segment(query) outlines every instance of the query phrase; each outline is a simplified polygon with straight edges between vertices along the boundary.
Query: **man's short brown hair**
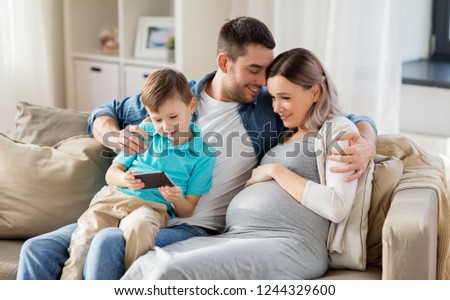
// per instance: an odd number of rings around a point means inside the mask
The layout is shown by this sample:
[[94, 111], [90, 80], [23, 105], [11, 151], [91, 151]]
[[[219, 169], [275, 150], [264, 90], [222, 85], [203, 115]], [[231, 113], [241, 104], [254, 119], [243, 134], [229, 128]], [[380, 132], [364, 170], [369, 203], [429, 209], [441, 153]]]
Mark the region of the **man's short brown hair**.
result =
[[271, 32], [267, 26], [262, 22], [252, 17], [246, 16], [242, 16], [228, 21], [228, 22], [223, 25], [219, 33], [217, 44], [217, 53], [226, 52], [231, 60], [235, 61], [238, 57], [246, 54], [247, 45], [253, 44], [260, 45], [268, 49], [272, 50], [275, 48], [276, 44]]
[[142, 95], [141, 96], [142, 102], [147, 109], [157, 112], [161, 106], [167, 99], [176, 95], [177, 94], [186, 105], [189, 105], [193, 96], [186, 78], [182, 73], [172, 69], [166, 68], [152, 73], [147, 79], [141, 91]]

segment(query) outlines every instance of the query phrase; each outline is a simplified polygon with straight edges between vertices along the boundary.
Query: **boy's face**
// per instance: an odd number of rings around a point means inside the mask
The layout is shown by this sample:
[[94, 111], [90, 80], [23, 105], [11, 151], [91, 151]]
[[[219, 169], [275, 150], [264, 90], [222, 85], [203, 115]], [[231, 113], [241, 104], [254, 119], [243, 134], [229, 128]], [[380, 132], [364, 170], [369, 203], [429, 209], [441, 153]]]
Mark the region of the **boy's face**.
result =
[[161, 135], [168, 137], [174, 144], [181, 144], [186, 142], [193, 136], [189, 127], [191, 119], [191, 115], [194, 113], [196, 106], [196, 101], [193, 97], [188, 105], [181, 100], [179, 95], [175, 94], [169, 98], [160, 106], [158, 111], [151, 111], [147, 109], [148, 112], [157, 132]]
[[261, 87], [266, 86], [266, 70], [267, 68], [273, 60], [273, 51], [261, 45], [251, 44], [247, 47], [245, 56], [240, 56], [236, 58], [236, 61], [229, 60], [227, 67], [227, 79], [225, 85], [231, 99], [240, 103], [247, 104], [254, 102], [260, 91]]

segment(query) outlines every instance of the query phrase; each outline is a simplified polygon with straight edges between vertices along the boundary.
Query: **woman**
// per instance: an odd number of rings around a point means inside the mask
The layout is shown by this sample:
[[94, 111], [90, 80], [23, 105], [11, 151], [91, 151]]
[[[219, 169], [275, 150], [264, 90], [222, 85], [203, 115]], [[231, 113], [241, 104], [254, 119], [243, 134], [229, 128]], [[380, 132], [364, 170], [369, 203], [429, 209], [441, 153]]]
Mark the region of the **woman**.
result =
[[[235, 196], [228, 209], [225, 232], [218, 236], [192, 239], [150, 252], [135, 263], [123, 278], [138, 279], [309, 279], [319, 277], [325, 273], [329, 264], [329, 252], [342, 251], [343, 232], [355, 198], [357, 181], [345, 182], [343, 178], [349, 174], [328, 172], [329, 166], [344, 164], [327, 160], [325, 151], [346, 146], [346, 142], [333, 142], [338, 133], [344, 131], [357, 131], [355, 125], [344, 116], [338, 106], [336, 92], [333, 85], [319, 61], [310, 51], [298, 48], [280, 54], [267, 70], [267, 85], [273, 100], [273, 107], [289, 130], [280, 140], [280, 144], [267, 153], [248, 181], [245, 189]], [[330, 121], [328, 126], [324, 126], [326, 121]]]

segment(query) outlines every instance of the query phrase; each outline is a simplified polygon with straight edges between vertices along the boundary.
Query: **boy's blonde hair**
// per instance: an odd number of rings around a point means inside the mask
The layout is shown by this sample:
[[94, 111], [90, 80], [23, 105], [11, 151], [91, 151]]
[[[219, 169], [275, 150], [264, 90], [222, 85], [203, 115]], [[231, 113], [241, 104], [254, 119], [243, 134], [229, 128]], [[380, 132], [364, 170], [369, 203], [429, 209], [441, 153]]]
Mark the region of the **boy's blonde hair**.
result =
[[152, 73], [147, 79], [141, 91], [141, 100], [145, 107], [152, 111], [158, 112], [159, 109], [164, 102], [169, 98], [178, 95], [181, 101], [182, 101], [187, 105], [189, 105], [193, 97], [190, 87], [186, 78], [182, 73], [172, 69], [166, 68]]

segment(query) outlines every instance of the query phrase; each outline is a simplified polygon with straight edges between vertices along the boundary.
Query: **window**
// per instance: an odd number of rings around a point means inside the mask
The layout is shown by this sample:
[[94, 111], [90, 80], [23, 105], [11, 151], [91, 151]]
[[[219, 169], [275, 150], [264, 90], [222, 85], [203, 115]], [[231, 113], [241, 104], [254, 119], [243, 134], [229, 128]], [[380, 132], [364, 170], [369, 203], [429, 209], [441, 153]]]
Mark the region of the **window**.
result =
[[450, 59], [450, 0], [434, 0], [433, 15], [433, 33], [435, 37], [435, 46], [433, 56], [435, 58], [443, 58]]

